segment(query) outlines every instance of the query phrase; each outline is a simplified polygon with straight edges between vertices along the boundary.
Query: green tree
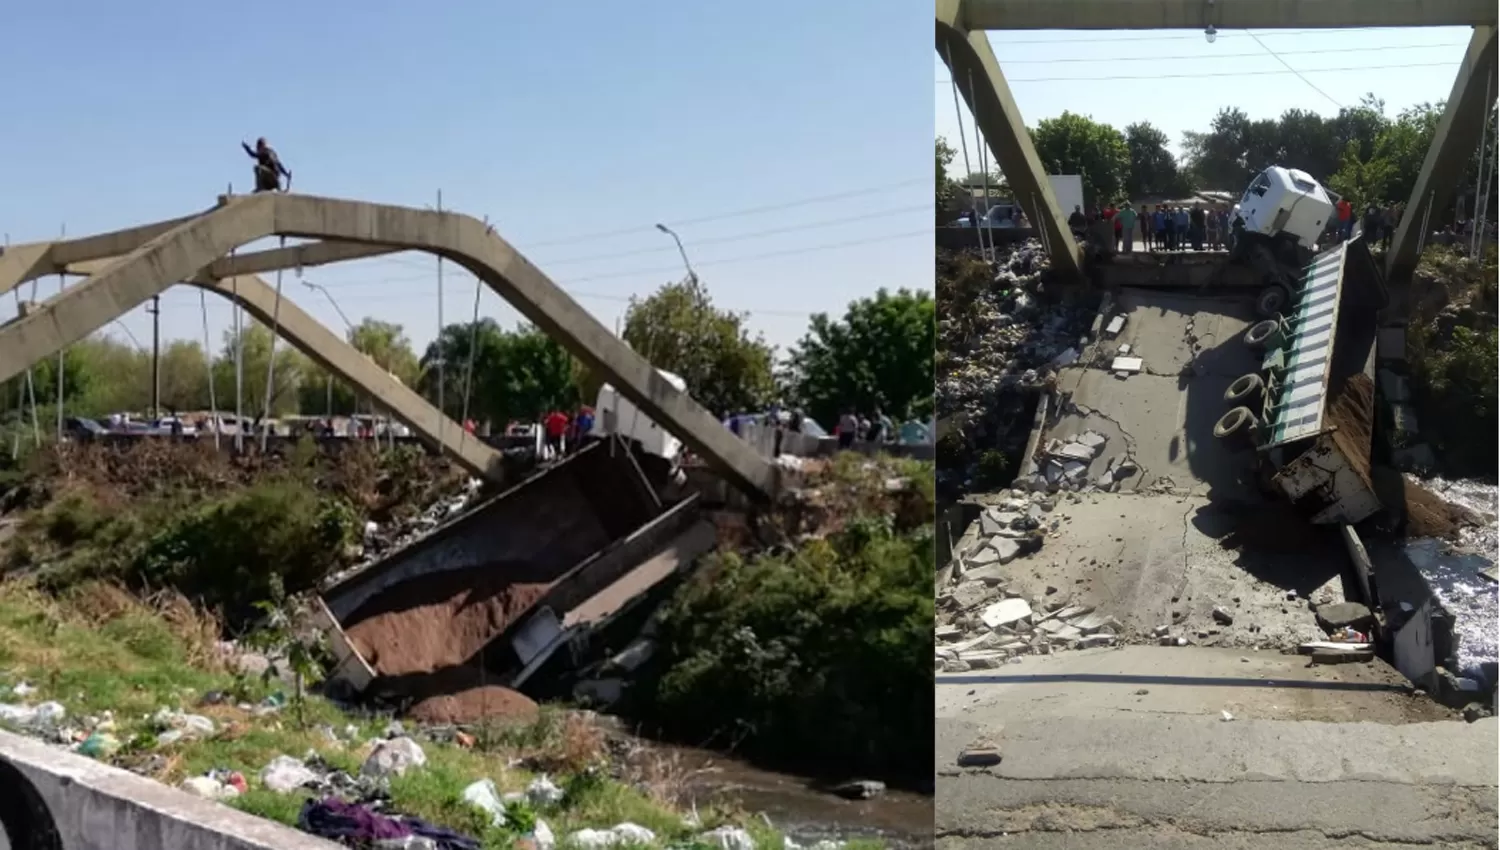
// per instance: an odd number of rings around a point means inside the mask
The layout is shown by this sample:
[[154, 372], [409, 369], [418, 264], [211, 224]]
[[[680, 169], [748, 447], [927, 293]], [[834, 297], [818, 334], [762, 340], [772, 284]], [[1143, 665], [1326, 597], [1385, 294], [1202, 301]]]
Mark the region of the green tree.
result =
[[[202, 346], [197, 341], [177, 339], [167, 343], [161, 353], [159, 372], [160, 376], [160, 397], [163, 408], [169, 411], [184, 411], [208, 409], [210, 400], [208, 389], [209, 365]], [[224, 387], [215, 385], [216, 401], [223, 398]]]
[[[243, 341], [243, 408], [246, 416], [255, 417], [267, 415], [279, 416], [298, 412], [300, 391], [309, 370], [307, 361], [300, 353], [279, 342], [275, 347], [275, 367], [272, 378], [272, 393], [269, 415], [265, 405], [268, 367], [271, 362], [272, 335], [268, 327], [248, 319], [239, 336]], [[221, 410], [234, 410], [236, 334], [232, 329], [224, 333], [224, 347], [213, 365], [215, 385]]]
[[1137, 198], [1148, 195], [1175, 195], [1184, 194], [1191, 189], [1186, 183], [1175, 159], [1168, 147], [1169, 139], [1166, 133], [1148, 122], [1138, 122], [1125, 127], [1125, 137], [1130, 159], [1130, 167], [1125, 179], [1125, 191], [1128, 197]]
[[1374, 153], [1368, 159], [1361, 159], [1359, 142], [1350, 141], [1347, 145], [1338, 171], [1327, 180], [1329, 187], [1357, 206], [1382, 203], [1388, 196], [1387, 192], [1394, 176], [1394, 170], [1390, 160]]
[[[484, 376], [499, 365], [499, 352], [504, 346], [504, 332], [492, 318], [483, 318], [474, 323], [455, 323], [444, 326], [421, 358], [418, 385], [421, 392], [428, 401], [439, 406], [451, 419], [458, 420], [464, 415], [466, 394], [469, 414], [474, 419], [502, 423], [506, 422], [489, 403], [489, 394], [483, 391]], [[472, 378], [469, 372], [471, 362], [473, 367]]]
[[932, 411], [934, 363], [936, 343], [935, 303], [927, 292], [900, 290], [894, 294], [882, 289], [874, 297], [851, 302], [842, 321], [834, 321], [825, 314], [813, 315], [809, 332], [790, 352], [786, 377], [792, 399], [816, 420], [828, 427], [848, 405], [867, 412], [877, 406], [895, 419], [927, 415]]
[[1090, 118], [1064, 111], [1060, 117], [1041, 120], [1031, 134], [1038, 155], [1049, 174], [1081, 174], [1086, 204], [1093, 205], [1117, 200], [1124, 194], [1126, 178], [1131, 165], [1130, 150], [1124, 135], [1110, 125], [1094, 121]]
[[464, 414], [465, 379], [469, 367], [471, 342], [474, 350], [472, 379], [469, 386], [468, 416], [500, 425], [513, 420], [534, 421], [549, 410], [573, 408], [579, 402], [578, 365], [564, 347], [541, 331], [527, 324], [504, 332], [493, 319], [484, 318], [476, 324], [464, 323], [445, 326], [421, 359], [419, 385], [423, 395], [436, 405], [438, 398], [438, 362], [443, 361], [443, 407], [449, 416], [458, 421]]
[[771, 400], [775, 387], [772, 370], [773, 349], [759, 335], [752, 337], [744, 326], [748, 314], [716, 309], [704, 286], [695, 279], [667, 285], [646, 299], [632, 299], [625, 315], [623, 337], [632, 348], [655, 367], [676, 374], [685, 381], [690, 394], [707, 409], [721, 415], [758, 409]]
[[409, 339], [404, 333], [402, 325], [366, 317], [348, 333], [348, 340], [351, 345], [399, 380], [408, 385], [414, 384], [420, 369], [419, 362]]
[[935, 149], [936, 171], [935, 180], [936, 196], [935, 207], [941, 214], [951, 209], [956, 204], [956, 188], [952, 180], [948, 177], [947, 169], [954, 159], [956, 152], [947, 142], [945, 138], [938, 136], [935, 142]]

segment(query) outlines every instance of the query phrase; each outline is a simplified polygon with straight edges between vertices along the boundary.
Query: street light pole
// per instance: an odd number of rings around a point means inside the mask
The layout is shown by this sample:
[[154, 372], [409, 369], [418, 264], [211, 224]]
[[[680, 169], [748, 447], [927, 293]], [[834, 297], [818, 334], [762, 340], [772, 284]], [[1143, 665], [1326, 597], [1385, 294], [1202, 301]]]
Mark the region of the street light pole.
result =
[[[327, 289], [322, 285], [303, 279], [303, 285], [311, 289], [322, 293], [333, 307], [345, 325], [347, 331], [352, 332], [354, 327], [338, 303]], [[326, 409], [330, 429], [332, 425], [333, 377], [330, 371], [327, 377], [326, 386]]]
[[655, 226], [658, 230], [672, 237], [678, 248], [688, 274], [690, 281], [696, 285], [698, 282], [698, 277], [692, 268], [681, 239], [676, 232], [661, 223], [657, 223]]
[[152, 296], [152, 306], [147, 310], [153, 316], [152, 355], [152, 393], [151, 397], [152, 415], [154, 419], [160, 419], [160, 340], [159, 333], [160, 311], [160, 296]]

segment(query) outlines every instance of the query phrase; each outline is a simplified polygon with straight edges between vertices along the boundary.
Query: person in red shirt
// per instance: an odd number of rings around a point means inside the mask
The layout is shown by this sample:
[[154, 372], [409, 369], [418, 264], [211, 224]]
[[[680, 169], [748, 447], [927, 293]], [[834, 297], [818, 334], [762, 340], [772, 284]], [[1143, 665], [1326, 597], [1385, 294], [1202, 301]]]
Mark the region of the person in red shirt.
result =
[[1341, 239], [1346, 241], [1352, 237], [1353, 217], [1352, 204], [1346, 199], [1341, 198], [1336, 206], [1339, 224], [1339, 231]]
[[569, 417], [559, 411], [553, 411], [547, 415], [544, 421], [544, 427], [547, 445], [551, 450], [553, 457], [560, 456], [562, 452], [563, 438], [569, 426]]

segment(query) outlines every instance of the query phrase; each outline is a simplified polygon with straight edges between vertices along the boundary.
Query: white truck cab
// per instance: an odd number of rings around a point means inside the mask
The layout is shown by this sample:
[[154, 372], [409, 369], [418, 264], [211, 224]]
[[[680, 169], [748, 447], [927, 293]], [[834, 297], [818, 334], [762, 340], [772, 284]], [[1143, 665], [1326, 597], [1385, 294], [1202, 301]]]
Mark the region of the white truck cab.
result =
[[1246, 190], [1238, 207], [1239, 213], [1244, 219], [1246, 232], [1273, 238], [1288, 239], [1309, 250], [1314, 249], [1329, 220], [1333, 217], [1338, 196], [1332, 194], [1307, 173], [1296, 169], [1273, 166], [1256, 176]]
[[[590, 433], [594, 436], [618, 434], [639, 442], [645, 451], [671, 460], [676, 459], [681, 450], [680, 441], [643, 413], [632, 402], [607, 383], [601, 387], [596, 400], [594, 421]], [[656, 369], [661, 378], [680, 392], [687, 392], [686, 382], [679, 376], [661, 369]]]

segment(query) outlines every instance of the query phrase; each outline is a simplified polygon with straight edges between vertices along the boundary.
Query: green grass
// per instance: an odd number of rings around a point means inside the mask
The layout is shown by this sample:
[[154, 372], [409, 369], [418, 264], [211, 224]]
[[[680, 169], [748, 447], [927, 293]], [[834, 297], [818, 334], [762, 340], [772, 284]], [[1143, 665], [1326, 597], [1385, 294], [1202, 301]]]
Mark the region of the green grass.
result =
[[[153, 777], [169, 785], [216, 768], [241, 771], [251, 790], [227, 804], [262, 817], [294, 825], [305, 795], [273, 793], [260, 787], [259, 772], [277, 754], [299, 757], [313, 749], [334, 766], [355, 772], [388, 719], [348, 714], [316, 695], [306, 699], [300, 726], [291, 707], [260, 718], [228, 704], [199, 706], [204, 694], [217, 690], [254, 703], [271, 690], [257, 681], [248, 682], [217, 668], [212, 659], [218, 625], [175, 598], [146, 603], [113, 586], [90, 583], [59, 597], [15, 581], [0, 583], [0, 686], [7, 690], [23, 680], [39, 688], [27, 701], [57, 700], [74, 720], [112, 710], [122, 749], [109, 760], [123, 766], [140, 765], [151, 753], [165, 755], [165, 765]], [[598, 768], [607, 760], [602, 733], [588, 722], [559, 710], [546, 708], [535, 722], [481, 731], [473, 749], [421, 740], [428, 763], [390, 781], [394, 809], [482, 838], [485, 848], [511, 848], [517, 835], [489, 826], [489, 816], [460, 799], [463, 788], [479, 778], [491, 778], [501, 793], [524, 790], [534, 774], [512, 766], [518, 758], [543, 767], [567, 792], [562, 804], [537, 811], [559, 837], [584, 827], [605, 828], [627, 820], [654, 830], [662, 842], [688, 842], [701, 831], [725, 823], [741, 823], [754, 834], [760, 847], [781, 849], [781, 838], [757, 819], [732, 811], [698, 811], [704, 825], [691, 829], [671, 803], [672, 776], [640, 777], [653, 792], [606, 777]], [[148, 718], [162, 706], [207, 715], [218, 729], [212, 738], [158, 747]], [[341, 730], [352, 723], [359, 732], [352, 743], [334, 743], [320, 726]]]

